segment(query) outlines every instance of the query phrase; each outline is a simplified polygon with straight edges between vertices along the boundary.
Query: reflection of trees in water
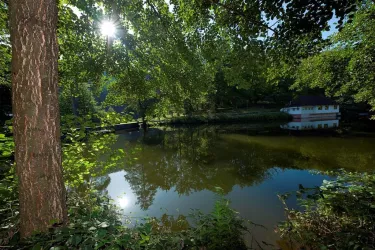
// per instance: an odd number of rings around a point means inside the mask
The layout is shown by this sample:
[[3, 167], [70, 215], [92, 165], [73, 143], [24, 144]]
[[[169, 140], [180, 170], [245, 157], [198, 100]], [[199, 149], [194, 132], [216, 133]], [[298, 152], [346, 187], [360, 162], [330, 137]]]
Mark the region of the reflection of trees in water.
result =
[[356, 162], [359, 169], [369, 163], [369, 159], [374, 159], [374, 150], [367, 145], [359, 144], [366, 148], [363, 153], [355, 149], [357, 142], [345, 141], [339, 139], [319, 138], [303, 138], [268, 136], [252, 136], [219, 134], [214, 128], [182, 129], [165, 132], [157, 131], [155, 137], [152, 133], [129, 146], [135, 153], [130, 155], [132, 163], [126, 165], [125, 169], [127, 173], [125, 177], [138, 198], [138, 202], [143, 209], [147, 209], [152, 203], [157, 189], [166, 190], [174, 188], [179, 195], [188, 195], [193, 192], [204, 190], [215, 191], [218, 186], [225, 193], [229, 193], [235, 185], [242, 187], [258, 184], [271, 176], [275, 167], [281, 168], [316, 169], [325, 170], [343, 167], [347, 167]]
[[92, 181], [94, 186], [95, 190], [101, 191], [103, 192], [109, 185], [111, 181], [111, 178], [107, 175], [99, 177], [96, 178]]
[[149, 206], [151, 206], [153, 202], [155, 194], [156, 194], [158, 186], [152, 183], [147, 181], [147, 175], [150, 173], [146, 171], [145, 172], [144, 165], [140, 164], [136, 164], [131, 170], [126, 172], [125, 178], [130, 185], [133, 191], [137, 198], [137, 202], [143, 210], [147, 210]]
[[[375, 150], [373, 146], [375, 142], [375, 138], [337, 138], [333, 137], [329, 138], [321, 137], [307, 137], [255, 136], [249, 137], [238, 135], [224, 135], [225, 140], [246, 146], [247, 145], [258, 145], [263, 147], [267, 150], [270, 150], [273, 156], [277, 156], [281, 153], [289, 158], [289, 163], [285, 167], [304, 169], [331, 170], [341, 168], [358, 171], [369, 170], [373, 170], [373, 163], [375, 159]], [[277, 157], [278, 162], [281, 159]]]
[[136, 153], [131, 155], [132, 159], [136, 158], [138, 160], [133, 160], [133, 164], [129, 164], [124, 168], [127, 173], [125, 177], [134, 192], [138, 198], [138, 202], [143, 209], [147, 209], [152, 204], [153, 198], [158, 188], [165, 190], [170, 190], [173, 186], [179, 195], [185, 195], [205, 189], [215, 191], [218, 186], [226, 193], [230, 192], [235, 185], [246, 186], [259, 182], [268, 176], [267, 171], [269, 167], [262, 162], [257, 155], [262, 154], [262, 150], [258, 149], [249, 150], [242, 148], [235, 149], [235, 145], [228, 145], [226, 141], [221, 141], [220, 136], [215, 130], [206, 129], [200, 130], [195, 130], [179, 129], [179, 130], [163, 134], [163, 139], [159, 145], [150, 146], [145, 143], [139, 142], [132, 146], [137, 148]]

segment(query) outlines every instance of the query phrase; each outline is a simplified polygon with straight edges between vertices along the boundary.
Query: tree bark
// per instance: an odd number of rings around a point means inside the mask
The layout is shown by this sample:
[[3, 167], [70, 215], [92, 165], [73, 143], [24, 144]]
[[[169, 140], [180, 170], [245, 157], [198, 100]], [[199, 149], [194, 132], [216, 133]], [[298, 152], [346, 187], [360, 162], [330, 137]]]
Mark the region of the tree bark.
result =
[[10, 15], [12, 54], [12, 96], [14, 120], [15, 158], [19, 187], [20, 217], [20, 231], [23, 238], [31, 235], [35, 232], [44, 232], [53, 224], [63, 224], [67, 221], [66, 196], [62, 173], [60, 129], [60, 119], [58, 99], [58, 72], [57, 63], [58, 57], [57, 32], [57, 9], [56, 0], [10, 0]]

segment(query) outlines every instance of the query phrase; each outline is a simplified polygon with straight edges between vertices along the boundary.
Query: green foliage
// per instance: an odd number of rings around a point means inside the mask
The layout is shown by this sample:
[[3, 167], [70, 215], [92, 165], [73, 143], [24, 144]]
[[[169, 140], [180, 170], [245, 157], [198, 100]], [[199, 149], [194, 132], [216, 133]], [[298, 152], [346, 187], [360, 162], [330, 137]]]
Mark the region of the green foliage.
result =
[[[339, 18], [341, 27], [345, 18], [352, 21], [352, 13], [361, 5], [353, 0], [325, 4], [323, 0], [298, 2], [267, 0], [260, 4], [256, 1], [241, 2], [236, 0], [216, 2], [204, 1], [173, 1], [169, 4], [162, 0], [145, 1], [143, 5], [135, 0], [108, 0], [88, 1], [66, 0], [59, 3], [59, 23], [58, 27], [59, 51], [59, 82], [61, 87], [60, 98], [63, 114], [81, 114], [98, 111], [96, 102], [93, 96], [100, 94], [105, 82], [101, 81], [103, 74], [115, 80], [108, 86], [109, 93], [106, 105], [124, 104], [144, 118], [165, 115], [172, 109], [180, 113], [187, 106], [196, 110], [204, 104], [212, 110], [212, 97], [218, 92], [213, 82], [215, 74], [219, 71], [224, 72], [226, 83], [237, 88], [246, 90], [246, 96], [252, 103], [271, 96], [278, 102], [285, 102], [277, 99], [285, 93], [284, 88], [273, 85], [265, 79], [275, 77], [268, 73], [276, 67], [284, 67], [273, 62], [286, 57], [306, 57], [316, 50], [316, 45], [320, 43], [321, 31], [328, 28], [328, 22], [334, 14]], [[0, 82], [9, 82], [10, 55], [9, 36], [7, 25], [7, 2], [2, 1], [0, 11], [0, 44], [1, 62]], [[111, 17], [116, 24], [116, 38], [104, 38], [100, 33], [100, 22]], [[366, 88], [366, 92], [355, 97], [359, 100], [368, 100], [373, 90]], [[356, 58], [362, 59], [367, 53], [363, 53]], [[353, 64], [352, 68], [367, 68]], [[236, 99], [228, 91], [229, 99]], [[294, 71], [294, 67], [288, 67], [288, 72]], [[356, 79], [363, 75], [363, 70]], [[305, 47], [302, 53], [300, 47]]]
[[9, 162], [7, 165], [1, 163], [0, 182], [0, 238], [0, 245], [6, 245], [8, 240], [14, 236], [18, 231], [19, 215], [19, 210], [18, 193], [17, 191], [18, 187], [18, 183], [14, 173], [14, 169]]
[[[291, 239], [300, 244], [313, 249], [373, 249], [375, 246], [375, 197], [375, 175], [372, 173], [354, 173], [342, 171], [335, 181], [324, 181], [321, 187], [310, 189], [306, 189], [301, 185], [297, 195], [304, 211], [286, 208], [288, 220], [279, 226], [280, 231], [283, 237]], [[286, 206], [285, 200], [286, 196], [284, 194], [281, 198]]]
[[59, 96], [60, 107], [60, 111], [61, 115], [66, 115], [73, 114], [83, 116], [89, 114], [93, 114], [97, 113], [101, 110], [98, 105], [90, 88], [89, 84], [85, 83], [81, 83], [76, 85], [77, 86], [68, 85], [62, 88], [62, 92], [61, 90]]
[[207, 124], [224, 123], [237, 123], [246, 122], [253, 121], [251, 122], [262, 121], [288, 121], [290, 117], [288, 114], [281, 112], [256, 112], [252, 113], [219, 113], [203, 115], [194, 115], [183, 117], [178, 117], [172, 118], [168, 121], [164, 121], [161, 123], [176, 124], [202, 124], [209, 123]]
[[4, 1], [0, 1], [0, 85], [5, 85], [9, 86], [10, 84], [10, 70], [11, 52], [11, 48], [9, 36], [8, 17], [8, 4]]
[[261, 94], [262, 88], [266, 89], [267, 87], [264, 74], [266, 73], [265, 68], [266, 68], [267, 60], [265, 50], [264, 42], [257, 40], [251, 40], [243, 43], [233, 45], [232, 49], [225, 58], [225, 63], [223, 69], [224, 74], [226, 79], [230, 85], [245, 89], [249, 89], [255, 92], [254, 95]]
[[[201, 44], [190, 34], [182, 31], [183, 23], [168, 11], [168, 5], [163, 1], [146, 1], [144, 6], [135, 3], [138, 1], [131, 1], [127, 4], [117, 5], [113, 12], [127, 13], [127, 17], [119, 20], [118, 28], [126, 31], [113, 44], [111, 51], [111, 67], [109, 73], [116, 79], [109, 86], [108, 104], [127, 104], [129, 108], [133, 109], [142, 117], [167, 114], [169, 109], [181, 110], [186, 100], [197, 103], [205, 102], [215, 72], [213, 66], [209, 61], [205, 61], [201, 54]], [[128, 33], [129, 28], [134, 34]]]
[[101, 12], [96, 8], [87, 7], [86, 12], [81, 12], [79, 16], [77, 12], [73, 11], [74, 5], [66, 4], [59, 4], [59, 11], [58, 37], [59, 47], [59, 83], [64, 88], [70, 88], [74, 97], [79, 97], [80, 93], [79, 89], [83, 88], [82, 84], [86, 84], [90, 83], [91, 87], [95, 90], [101, 77], [105, 71], [106, 48], [105, 39], [99, 34], [99, 20]]
[[[346, 72], [346, 67], [350, 59], [350, 53], [343, 51], [337, 51], [333, 50], [333, 51], [324, 52], [316, 56], [305, 59], [302, 63], [298, 69], [296, 73], [297, 76], [296, 83], [291, 87], [300, 91], [305, 87], [315, 88], [319, 88], [324, 89], [326, 95], [329, 96], [334, 96], [332, 95], [341, 96], [342, 92], [338, 92], [338, 87], [348, 84], [349, 78]], [[307, 83], [307, 85], [302, 85], [303, 83]]]
[[[99, 22], [83, 11], [79, 16], [73, 9], [74, 6], [67, 4], [59, 4], [59, 21], [58, 30], [59, 50], [60, 54], [59, 61], [59, 80], [60, 90], [59, 95], [61, 115], [71, 114], [84, 116], [90, 113], [95, 113], [100, 110], [94, 95], [101, 90], [100, 80], [105, 70], [106, 47], [104, 39], [100, 36], [99, 31], [96, 27]], [[94, 14], [99, 14], [94, 10]]]
[[241, 236], [244, 232], [248, 230], [243, 221], [239, 216], [237, 212], [233, 210], [229, 207], [229, 201], [222, 198], [219, 198], [216, 202], [213, 211], [206, 215], [199, 212], [195, 213], [195, 218], [197, 218], [196, 225], [196, 229], [194, 230], [194, 234], [199, 245], [204, 246], [208, 249], [247, 249], [247, 248]]
[[2, 158], [6, 158], [12, 155], [14, 150], [14, 142], [12, 137], [7, 137], [5, 134], [1, 134], [0, 132], [0, 161]]
[[318, 38], [321, 36], [320, 32], [327, 29], [328, 21], [332, 18], [334, 13], [338, 18], [339, 22], [338, 27], [341, 27], [345, 18], [351, 19], [350, 13], [358, 7], [362, 3], [354, 0], [346, 1], [330, 1], [320, 0], [316, 1], [310, 0], [303, 1], [273, 0], [266, 0], [261, 2], [255, 1], [226, 0], [222, 1], [176, 1], [170, 1], [175, 5], [174, 10], [190, 25], [195, 22], [199, 22], [205, 25], [210, 21], [215, 23], [218, 27], [224, 27], [235, 34], [245, 38], [252, 36], [272, 36], [276, 39], [282, 39], [288, 41], [301, 35], [312, 33]]
[[[220, 2], [172, 1], [168, 4], [162, 0], [145, 1], [143, 5], [135, 0], [128, 1], [120, 0], [110, 1], [106, 0], [90, 1], [65, 0], [59, 3], [59, 17], [58, 36], [60, 49], [59, 66], [60, 98], [62, 114], [84, 114], [88, 112], [99, 112], [94, 96], [98, 96], [105, 86], [109, 91], [105, 105], [126, 105], [129, 111], [136, 111], [140, 117], [150, 119], [156, 116], [166, 115], [171, 110], [178, 112], [202, 109], [202, 107], [213, 110], [213, 96], [220, 98], [214, 79], [216, 72], [223, 72], [226, 83], [244, 93], [243, 98], [253, 103], [266, 98], [272, 98], [280, 104], [289, 99], [286, 89], [270, 82], [266, 78], [274, 78], [269, 72], [280, 65], [274, 62], [287, 56], [308, 55], [319, 42], [320, 31], [327, 28], [327, 21], [332, 17], [333, 11], [342, 20], [358, 7], [356, 0], [319, 5], [309, 1], [296, 4], [283, 1], [277, 3], [273, 0], [265, 1], [261, 4], [251, 1], [245, 3], [236, 0]], [[110, 17], [115, 23], [117, 36], [106, 38], [100, 34], [100, 23]], [[289, 37], [295, 38], [297, 44], [308, 48], [300, 53], [297, 48], [288, 55], [284, 55], [285, 47], [292, 46]], [[9, 68], [10, 52], [6, 51], [4, 58], [4, 69]], [[235, 91], [225, 93], [230, 102], [238, 97]], [[269, 27], [269, 19], [276, 18], [280, 21]], [[5, 13], [1, 18], [6, 28], [7, 17]], [[103, 75], [113, 80], [108, 85], [108, 81], [102, 81]], [[4, 3], [2, 12], [6, 13], [7, 7]], [[289, 67], [288, 72], [294, 71], [294, 67]], [[4, 28], [4, 38], [8, 34]]]
[[375, 11], [375, 5], [369, 1], [360, 8], [360, 9], [355, 15], [352, 23], [347, 23], [340, 32], [331, 37], [331, 41], [332, 45], [317, 55], [304, 59], [295, 74], [296, 81], [292, 88], [298, 90], [302, 90], [308, 88], [319, 88], [324, 89], [325, 93], [330, 96], [334, 96], [342, 101], [352, 100], [369, 104], [374, 110], [375, 106], [375, 84], [374, 65], [375, 23], [374, 19]]
[[101, 176], [118, 168], [118, 167], [124, 158], [124, 152], [122, 149], [116, 150], [112, 150], [112, 146], [118, 137], [113, 134], [98, 135], [94, 133], [82, 140], [77, 137], [72, 137], [69, 142], [64, 145], [63, 150], [63, 165], [65, 181], [68, 186], [76, 187], [93, 181], [93, 178]]

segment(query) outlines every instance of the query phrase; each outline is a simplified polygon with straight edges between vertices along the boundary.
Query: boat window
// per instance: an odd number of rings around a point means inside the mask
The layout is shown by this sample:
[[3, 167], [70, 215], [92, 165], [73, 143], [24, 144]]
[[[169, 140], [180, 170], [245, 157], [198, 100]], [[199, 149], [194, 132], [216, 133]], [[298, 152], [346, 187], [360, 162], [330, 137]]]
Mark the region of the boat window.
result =
[[318, 106], [318, 110], [322, 110], [322, 106]]
[[328, 110], [329, 108], [329, 106], [327, 104], [325, 107], [325, 110]]

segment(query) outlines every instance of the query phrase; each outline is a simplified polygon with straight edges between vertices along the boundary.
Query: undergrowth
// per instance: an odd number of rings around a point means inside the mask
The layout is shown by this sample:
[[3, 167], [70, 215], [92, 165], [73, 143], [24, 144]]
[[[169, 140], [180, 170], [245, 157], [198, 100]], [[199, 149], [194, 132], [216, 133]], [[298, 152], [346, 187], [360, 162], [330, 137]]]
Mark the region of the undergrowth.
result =
[[297, 242], [298, 244], [311, 249], [375, 249], [375, 175], [372, 173], [354, 173], [343, 171], [338, 176], [336, 180], [328, 181], [324, 181], [321, 187], [308, 189], [301, 186], [297, 194], [302, 211], [295, 209], [289, 209], [286, 205], [285, 200], [288, 195], [279, 196], [285, 205], [288, 220], [279, 225], [279, 229], [283, 238], [289, 240], [292, 244]]

